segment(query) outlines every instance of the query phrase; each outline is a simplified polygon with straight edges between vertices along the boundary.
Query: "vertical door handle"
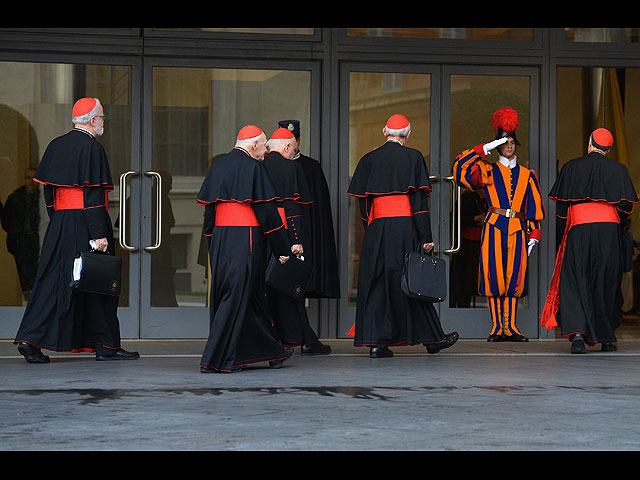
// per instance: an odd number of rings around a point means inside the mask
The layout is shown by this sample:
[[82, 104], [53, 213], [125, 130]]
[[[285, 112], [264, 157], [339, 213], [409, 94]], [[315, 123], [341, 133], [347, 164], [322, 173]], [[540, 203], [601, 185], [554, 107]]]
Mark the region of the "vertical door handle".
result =
[[159, 173], [152, 171], [147, 171], [145, 175], [156, 178], [156, 240], [154, 244], [150, 246], [146, 246], [143, 248], [147, 251], [152, 251], [156, 250], [160, 247], [162, 239], [161, 236], [161, 230], [162, 212], [161, 208], [162, 182], [161, 176]]
[[137, 176], [138, 172], [130, 170], [122, 174], [119, 181], [119, 233], [118, 237], [121, 248], [128, 251], [138, 251], [138, 246], [131, 246], [126, 243], [126, 233], [128, 220], [127, 219], [126, 194], [126, 179], [130, 176]]
[[452, 244], [449, 249], [444, 250], [445, 253], [451, 253], [449, 254], [457, 253], [461, 247], [461, 188], [457, 185], [453, 176], [444, 177], [444, 180], [451, 182], [451, 193], [453, 216], [451, 223], [451, 240]]

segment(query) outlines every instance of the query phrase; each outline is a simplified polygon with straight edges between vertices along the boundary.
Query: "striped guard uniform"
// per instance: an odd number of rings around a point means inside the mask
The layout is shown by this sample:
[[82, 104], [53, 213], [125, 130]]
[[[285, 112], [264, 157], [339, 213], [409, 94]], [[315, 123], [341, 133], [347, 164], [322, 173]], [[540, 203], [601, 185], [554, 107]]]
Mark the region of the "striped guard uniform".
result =
[[490, 335], [506, 335], [521, 334], [516, 327], [516, 316], [519, 298], [527, 294], [527, 250], [528, 240], [532, 238], [540, 241], [540, 222], [546, 217], [538, 180], [534, 171], [516, 163], [512, 169], [500, 162], [491, 163], [481, 158], [486, 156], [481, 145], [458, 154], [452, 166], [452, 173], [458, 185], [475, 190], [483, 189], [489, 210], [484, 220], [482, 234], [478, 278], [478, 290], [480, 294], [487, 297], [493, 324]]

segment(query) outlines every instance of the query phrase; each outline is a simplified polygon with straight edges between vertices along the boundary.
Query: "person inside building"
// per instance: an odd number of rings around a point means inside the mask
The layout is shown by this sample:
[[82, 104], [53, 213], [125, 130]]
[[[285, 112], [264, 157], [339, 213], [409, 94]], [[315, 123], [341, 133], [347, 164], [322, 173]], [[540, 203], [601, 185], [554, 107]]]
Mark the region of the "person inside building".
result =
[[139, 353], [122, 350], [117, 310], [119, 297], [79, 291], [71, 286], [73, 265], [77, 252], [91, 250], [90, 241], [95, 245], [95, 250], [114, 255], [114, 240], [108, 210], [108, 192], [114, 190], [105, 150], [96, 138], [104, 133], [104, 108], [97, 98], [86, 97], [78, 100], [73, 107], [72, 114], [73, 130], [49, 142], [33, 179], [42, 185], [50, 222], [44, 236], [39, 265], [31, 295], [14, 342], [29, 363], [49, 363], [49, 356], [42, 353], [42, 349], [58, 352], [95, 352], [95, 360], [130, 360], [139, 358]]
[[279, 127], [286, 128], [292, 132], [296, 141], [296, 154], [293, 159], [301, 165], [313, 202], [309, 205], [303, 206], [305, 245], [305, 258], [309, 259], [314, 267], [308, 288], [305, 294], [306, 298], [324, 298], [333, 299], [340, 298], [340, 285], [336, 245], [328, 184], [321, 166], [320, 162], [304, 154], [300, 150], [301, 136], [299, 120], [285, 120], [278, 122]]
[[267, 263], [267, 243], [272, 253], [283, 262], [287, 262], [294, 251], [276, 205], [278, 196], [267, 171], [262, 163], [267, 149], [267, 140], [263, 130], [254, 125], [248, 125], [239, 130], [234, 148], [228, 153], [216, 159], [207, 172], [197, 197], [197, 202], [205, 206], [204, 233], [207, 238], [211, 269], [210, 320], [209, 334], [200, 362], [200, 371], [204, 373], [236, 371], [253, 364], [268, 362], [271, 367], [278, 368], [295, 353], [293, 348], [285, 348], [280, 341], [272, 324], [266, 293], [265, 271]]
[[[277, 203], [283, 224], [288, 233], [294, 255], [310, 262], [309, 258], [304, 255], [307, 238], [303, 213], [303, 207], [311, 205], [312, 200], [302, 168], [293, 158], [296, 153], [296, 140], [291, 130], [279, 127], [271, 136], [267, 144], [269, 152], [262, 161], [272, 181], [279, 199]], [[328, 354], [331, 350], [329, 346], [322, 343], [310, 325], [304, 302], [296, 300], [274, 288], [267, 287], [267, 294], [274, 325], [282, 342], [289, 347], [301, 346], [301, 354]]]
[[[479, 282], [478, 292], [487, 298], [492, 322], [492, 326], [487, 341], [494, 342], [504, 341], [525, 342], [529, 339], [521, 333], [516, 324], [519, 299], [528, 294], [528, 256], [541, 238], [540, 222], [546, 217], [538, 180], [534, 171], [518, 164], [515, 150], [519, 144], [516, 134], [519, 123], [517, 112], [511, 106], [496, 110], [492, 117], [492, 125], [496, 134], [495, 140], [478, 145], [459, 154], [452, 165], [452, 174], [459, 185], [474, 190], [483, 189], [489, 212], [484, 220], [481, 243]], [[494, 163], [485, 160], [494, 148], [498, 149], [498, 159]]]
[[354, 346], [369, 346], [371, 358], [392, 357], [394, 352], [388, 347], [395, 346], [425, 344], [428, 353], [435, 353], [454, 344], [458, 338], [458, 332], [445, 334], [434, 306], [431, 302], [415, 300], [405, 295], [400, 287], [405, 253], [419, 249], [428, 254], [434, 247], [430, 223], [428, 200], [431, 186], [423, 155], [417, 150], [406, 146], [412, 129], [409, 121], [403, 114], [393, 114], [382, 129], [386, 140], [384, 144], [363, 156], [356, 167], [347, 194], [357, 198], [365, 231], [361, 249], [355, 323], [348, 335], [354, 337]]
[[0, 214], [3, 229], [7, 232], [7, 248], [14, 258], [24, 298], [28, 302], [37, 271], [40, 246], [39, 224], [40, 220], [40, 190], [37, 183], [33, 179], [37, 169], [29, 167], [25, 172], [25, 183], [10, 194], [7, 198], [4, 210]]
[[555, 267], [541, 320], [542, 325], [550, 330], [560, 324], [562, 337], [571, 340], [571, 354], [586, 354], [586, 345], [593, 346], [600, 342], [602, 352], [617, 351], [616, 329], [620, 324], [622, 302], [621, 285], [623, 266], [622, 226], [639, 200], [625, 165], [607, 156], [614, 142], [611, 131], [599, 127], [590, 134], [587, 146], [587, 155], [568, 162], [562, 167], [548, 197], [556, 203], [556, 215], [565, 223], [563, 237], [557, 254]]

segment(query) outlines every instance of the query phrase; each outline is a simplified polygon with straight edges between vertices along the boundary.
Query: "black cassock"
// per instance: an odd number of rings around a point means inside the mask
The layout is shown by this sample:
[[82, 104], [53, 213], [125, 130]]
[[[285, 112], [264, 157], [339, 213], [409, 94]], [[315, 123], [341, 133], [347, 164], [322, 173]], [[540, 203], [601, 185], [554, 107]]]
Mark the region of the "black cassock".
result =
[[329, 191], [326, 179], [319, 162], [307, 156], [301, 154], [294, 160], [301, 165], [313, 201], [312, 205], [303, 207], [305, 244], [304, 243], [305, 258], [309, 259], [314, 266], [309, 286], [305, 295], [308, 298], [340, 298], [340, 285], [336, 247]]
[[[400, 286], [405, 252], [416, 251], [420, 244], [433, 242], [427, 203], [431, 187], [423, 156], [419, 151], [388, 140], [385, 144], [362, 157], [355, 171], [347, 193], [358, 198], [362, 220], [365, 230], [360, 257], [354, 341], [354, 346], [382, 346], [427, 344], [441, 341], [445, 336], [436, 311], [432, 303], [410, 299], [402, 292]], [[374, 197], [400, 195], [407, 194], [413, 215], [377, 218], [369, 222]]]
[[[311, 197], [302, 168], [297, 162], [284, 158], [279, 152], [272, 152], [264, 157], [263, 165], [268, 172], [279, 198], [277, 204], [286, 227], [291, 245], [302, 244], [304, 251], [303, 255], [305, 263], [312, 261], [307, 251], [307, 231], [305, 227], [306, 223], [303, 214], [303, 207], [311, 205]], [[280, 339], [287, 346], [311, 345], [317, 340], [317, 336], [310, 326], [304, 302], [297, 301], [273, 288], [267, 287], [267, 292], [273, 323]]]
[[[267, 260], [267, 244], [275, 255], [291, 256], [291, 246], [276, 206], [277, 194], [267, 172], [262, 163], [252, 158], [243, 150], [235, 147], [231, 152], [217, 159], [208, 170], [197, 198], [198, 202], [205, 205], [204, 232], [208, 241], [211, 270], [210, 319], [210, 331], [200, 365], [224, 372], [250, 364], [286, 358], [287, 354], [272, 325], [266, 296], [265, 281], [265, 272]], [[249, 205], [260, 224], [256, 226], [223, 226], [218, 208], [228, 202], [238, 204]]]
[[597, 152], [592, 152], [586, 156], [569, 161], [562, 168], [549, 194], [549, 198], [556, 202], [557, 230], [561, 236], [565, 231], [567, 212], [570, 205], [594, 202], [605, 202], [616, 207], [620, 223], [606, 222], [587, 223], [574, 225], [566, 232], [564, 252], [561, 265], [558, 293], [559, 297], [558, 318], [563, 338], [581, 332], [588, 344], [616, 342], [614, 330], [619, 326], [622, 301], [621, 288], [622, 272], [622, 224], [632, 211], [638, 197], [625, 166]]
[[[50, 220], [45, 233], [35, 283], [14, 343], [27, 342], [42, 349], [63, 352], [99, 351], [106, 354], [120, 347], [120, 333], [117, 315], [118, 297], [81, 292], [71, 287], [73, 264], [77, 252], [90, 250], [89, 240], [107, 237], [108, 243], [108, 254], [114, 255], [113, 231], [107, 210], [108, 204], [107, 193], [114, 189], [105, 151], [100, 143], [90, 134], [77, 128], [53, 140], [47, 147], [36, 173], [34, 180], [44, 185], [44, 196]], [[60, 201], [63, 191], [75, 190], [81, 201], [75, 208], [64, 208]]]

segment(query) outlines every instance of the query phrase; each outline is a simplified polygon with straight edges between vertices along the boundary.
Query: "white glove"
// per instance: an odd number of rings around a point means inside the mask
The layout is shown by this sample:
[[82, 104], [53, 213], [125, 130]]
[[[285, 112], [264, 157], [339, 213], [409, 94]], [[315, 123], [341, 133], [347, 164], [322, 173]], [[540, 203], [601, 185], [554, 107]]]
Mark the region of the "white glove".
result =
[[483, 144], [483, 148], [485, 155], [489, 155], [489, 152], [495, 148], [503, 144], [507, 141], [507, 137], [503, 137], [501, 138], [488, 143]]
[[529, 256], [533, 248], [539, 241], [536, 239], [530, 239], [528, 242], [528, 256]]

